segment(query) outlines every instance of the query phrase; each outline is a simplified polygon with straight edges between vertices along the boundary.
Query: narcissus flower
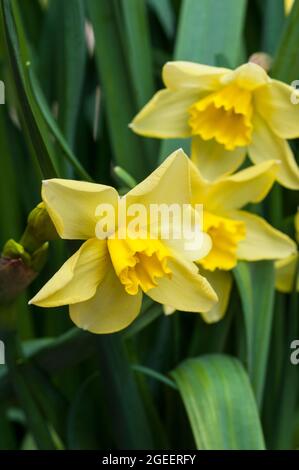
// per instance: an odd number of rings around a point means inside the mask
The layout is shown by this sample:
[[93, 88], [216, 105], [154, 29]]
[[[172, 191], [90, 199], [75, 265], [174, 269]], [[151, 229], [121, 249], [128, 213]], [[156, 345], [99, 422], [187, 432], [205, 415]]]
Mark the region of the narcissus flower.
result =
[[[104, 239], [96, 238], [97, 208], [100, 203], [111, 206], [118, 212], [123, 200], [112, 187], [91, 183], [58, 179], [43, 181], [42, 198], [59, 235], [65, 239], [75, 239], [86, 240], [75, 254], [69, 258], [59, 270], [30, 302], [41, 307], [51, 307], [63, 305], [70, 305], [70, 317], [77, 326], [95, 333], [109, 333], [123, 329], [133, 321], [140, 311], [143, 291], [157, 302], [169, 304], [179, 310], [195, 312], [208, 312], [217, 300], [216, 294], [205, 278], [199, 274], [193, 260], [206, 255], [211, 245], [209, 237], [205, 236], [202, 245], [186, 252], [184, 240], [167, 240], [160, 238], [135, 239], [128, 234], [125, 239], [118, 237], [119, 226]], [[190, 204], [190, 185], [188, 159], [180, 149], [173, 154], [147, 178], [126, 195], [126, 205], [141, 204], [147, 209], [153, 204]]]
[[293, 6], [294, 2], [294, 0], [284, 0], [284, 6], [286, 15], [288, 15], [290, 12]]
[[[298, 250], [297, 252], [284, 259], [276, 261], [275, 266], [275, 286], [278, 291], [285, 293], [290, 293], [294, 289], [295, 277], [297, 275], [296, 284], [296, 290], [299, 291], [299, 274], [298, 269], [299, 259], [299, 255]], [[299, 213], [298, 211], [294, 218], [296, 236], [296, 240], [299, 245]]]
[[163, 80], [166, 88], [158, 92], [134, 119], [130, 126], [136, 133], [146, 136], [162, 138], [192, 137], [192, 158], [205, 178], [212, 180], [236, 170], [243, 162], [247, 153], [254, 164], [267, 160], [274, 159], [281, 162], [277, 175], [277, 180], [286, 187], [292, 189], [299, 189], [299, 170], [290, 146], [286, 140], [299, 137], [299, 105], [294, 104], [294, 89], [290, 86], [269, 77], [262, 67], [254, 63], [247, 63], [234, 70], [203, 65], [189, 62], [178, 61], [167, 63], [163, 69]]
[[296, 252], [295, 243], [286, 235], [275, 229], [259, 216], [240, 209], [249, 203], [258, 203], [267, 195], [275, 180], [279, 164], [274, 161], [268, 161], [246, 169], [231, 176], [223, 177], [214, 182], [209, 182], [203, 178], [196, 166], [190, 161], [192, 200], [193, 204], [203, 204], [203, 219], [204, 229], [210, 236], [212, 240], [212, 248], [208, 255], [197, 262], [200, 268], [201, 274], [207, 278], [217, 293], [219, 301], [205, 317], [207, 322], [219, 320], [225, 312], [229, 298], [232, 282], [231, 270], [236, 266], [238, 260], [254, 261], [267, 259], [271, 260], [284, 259]]

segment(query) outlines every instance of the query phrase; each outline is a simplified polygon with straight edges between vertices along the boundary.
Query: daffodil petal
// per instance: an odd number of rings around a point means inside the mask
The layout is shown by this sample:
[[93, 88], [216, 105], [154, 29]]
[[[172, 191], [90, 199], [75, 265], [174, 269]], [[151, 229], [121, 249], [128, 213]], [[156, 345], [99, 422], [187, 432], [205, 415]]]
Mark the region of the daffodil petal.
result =
[[163, 240], [164, 244], [172, 251], [178, 256], [190, 261], [196, 261], [207, 256], [210, 251], [212, 247], [212, 242], [211, 238], [207, 233], [201, 232], [195, 234], [194, 232], [190, 232], [190, 234], [185, 238], [180, 238], [167, 240]]
[[172, 273], [171, 279], [166, 277], [159, 279], [158, 286], [147, 291], [147, 295], [159, 303], [164, 304], [177, 310], [193, 312], [206, 312], [211, 309], [217, 300], [216, 294], [206, 279], [198, 273], [198, 268], [192, 263], [176, 259], [169, 262], [169, 267]]
[[[275, 286], [277, 290], [284, 293], [288, 293], [292, 292], [293, 288], [294, 280], [295, 275], [298, 261], [298, 252], [289, 257], [275, 262]], [[296, 289], [299, 291], [299, 274], [297, 277]]]
[[221, 270], [216, 270], [212, 272], [204, 269], [200, 268], [200, 272], [208, 281], [211, 284], [217, 295], [219, 300], [212, 308], [211, 310], [205, 313], [202, 313], [203, 319], [208, 323], [214, 323], [222, 319], [225, 314], [228, 304], [230, 296], [232, 285], [232, 276], [230, 272]]
[[192, 160], [205, 179], [212, 181], [226, 174], [234, 172], [243, 162], [245, 158], [247, 149], [244, 147], [238, 147], [230, 151], [225, 149], [225, 147], [213, 139], [208, 140], [204, 140], [200, 137], [196, 136], [192, 138], [191, 155]]
[[165, 89], [157, 92], [154, 96], [135, 117], [129, 127], [136, 133], [144, 136], [160, 138], [190, 137], [190, 128], [188, 124], [190, 106], [198, 100], [201, 95], [201, 91], [194, 89], [184, 89], [176, 91]]
[[44, 307], [52, 307], [71, 304], [84, 301], [92, 297], [95, 293], [98, 285], [104, 277], [107, 268], [108, 256], [106, 241], [94, 239], [91, 239], [83, 243], [78, 251], [67, 260], [59, 270], [42, 288], [33, 298], [29, 303]]
[[294, 241], [290, 239], [287, 235], [277, 230], [259, 216], [243, 211], [235, 211], [229, 213], [229, 217], [233, 218], [239, 221], [244, 221], [246, 228], [246, 235], [245, 239], [240, 241], [239, 244], [237, 253], [238, 259], [252, 261], [267, 259], [273, 259], [273, 260], [285, 258], [296, 252], [296, 245]]
[[123, 329], [133, 322], [141, 310], [142, 294], [141, 290], [135, 295], [129, 295], [127, 293], [117, 277], [111, 264], [104, 279], [98, 288], [95, 295], [87, 301], [70, 305], [70, 316], [72, 320], [78, 327], [93, 333], [102, 334], [114, 333]]
[[144, 180], [127, 193], [126, 197], [127, 205], [135, 203], [141, 203], [147, 207], [154, 204], [188, 204], [190, 201], [189, 164], [189, 160], [183, 150], [179, 149], [174, 152], [154, 171]]
[[285, 13], [286, 15], [290, 14], [291, 11], [294, 3], [294, 0], [284, 0], [284, 5]]
[[275, 80], [271, 80], [271, 82], [265, 86], [256, 90], [255, 94], [254, 94], [257, 111], [266, 121], [275, 134], [282, 138], [291, 139], [299, 137], [299, 104], [292, 102], [292, 96], [298, 100], [298, 94], [294, 88], [280, 81]]
[[221, 179], [210, 185], [208, 193], [206, 195], [206, 200], [207, 210], [218, 213], [241, 208], [249, 203], [257, 203], [264, 199], [270, 190], [275, 180], [279, 166], [278, 162], [271, 160], [255, 165], [245, 169], [235, 174]]
[[299, 212], [297, 212], [294, 217], [295, 232], [295, 236], [298, 244], [299, 244]]
[[296, 163], [294, 156], [290, 147], [286, 140], [282, 139], [272, 132], [270, 128], [263, 118], [257, 114], [254, 116], [254, 130], [252, 138], [252, 142], [248, 149], [249, 155], [252, 161], [256, 164], [266, 160], [280, 160], [280, 165], [277, 176], [277, 179], [280, 184], [290, 189], [299, 189], [299, 169]]
[[257, 64], [250, 62], [243, 64], [234, 70], [227, 74], [222, 77], [221, 82], [225, 85], [234, 82], [242, 88], [253, 91], [269, 82], [270, 78], [262, 67]]
[[163, 81], [166, 87], [170, 89], [175, 90], [182, 88], [196, 88], [197, 90], [212, 91], [218, 88], [220, 84], [219, 81], [222, 76], [231, 71], [228, 69], [184, 61], [174, 61], [172, 62], [167, 62], [163, 68]]
[[95, 237], [96, 218], [95, 213], [97, 206], [101, 203], [111, 204], [115, 207], [118, 199], [118, 195], [115, 189], [108, 186], [92, 183], [72, 180], [60, 179], [51, 179], [43, 181], [42, 190], [42, 197], [48, 212], [53, 222], [60, 237], [66, 239], [79, 239], [83, 240]]

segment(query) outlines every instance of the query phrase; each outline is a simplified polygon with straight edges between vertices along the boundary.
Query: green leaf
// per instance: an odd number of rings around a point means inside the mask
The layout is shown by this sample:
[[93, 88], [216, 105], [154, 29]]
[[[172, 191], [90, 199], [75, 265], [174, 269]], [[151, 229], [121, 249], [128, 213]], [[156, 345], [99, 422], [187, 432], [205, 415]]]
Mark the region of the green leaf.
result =
[[33, 97], [28, 80], [28, 68], [30, 65], [30, 57], [28, 49], [26, 45], [26, 39], [18, 9], [18, 5], [15, 1], [1, 0], [0, 10], [3, 33], [6, 41], [7, 51], [11, 67], [11, 78], [15, 88], [16, 97], [17, 96], [22, 125], [29, 145], [44, 177], [49, 178], [57, 176], [57, 165], [50, 140]]
[[155, 12], [164, 30], [164, 31], [168, 38], [173, 38], [175, 31], [175, 17], [171, 2], [170, 0], [148, 0], [149, 4]]
[[193, 359], [188, 359], [181, 363], [171, 374], [177, 384], [185, 406], [191, 425], [197, 449], [208, 450], [264, 450], [264, 441], [255, 401], [247, 375], [241, 364], [237, 359], [223, 355], [207, 355]]
[[242, 41], [243, 25], [245, 16], [246, 4], [246, 0], [227, 0], [223, 3], [216, 0], [184, 0], [182, 4], [180, 16], [174, 56], [176, 60], [187, 60], [212, 65], [217, 65], [217, 56], [224, 56], [231, 67], [235, 67], [239, 62]]
[[143, 402], [132, 370], [131, 370], [126, 351], [118, 334], [109, 335], [101, 335], [98, 340], [100, 364], [100, 371], [104, 389], [103, 391], [111, 422], [111, 426], [115, 435], [115, 439], [118, 448], [135, 449], [148, 449], [153, 448], [153, 441]]
[[6, 412], [6, 404], [1, 404], [0, 409], [0, 437], [1, 435], [0, 444], [0, 450], [16, 450], [16, 440], [13, 429], [12, 424], [9, 419]]
[[18, 341], [14, 333], [7, 333], [5, 337], [6, 353], [6, 357], [9, 374], [15, 395], [26, 416], [27, 424], [32, 434], [37, 445], [40, 450], [55, 450], [56, 448], [52, 438], [47, 424], [34, 399], [23, 372], [16, 364], [22, 359]]
[[280, 42], [277, 51], [272, 69], [272, 73], [273, 77], [277, 78], [286, 82], [286, 83], [290, 83], [298, 77], [299, 67], [299, 56], [298, 52], [299, 34], [298, 21], [299, 23], [299, 0], [296, 0], [293, 6], [290, 14], [285, 24]]
[[274, 293], [274, 269], [273, 262], [269, 261], [262, 261], [253, 263], [239, 262], [234, 272], [242, 303], [245, 327], [246, 347], [246, 359], [248, 371], [256, 397], [258, 405], [262, 405], [265, 381], [271, 331], [272, 326]]
[[57, 74], [59, 79], [58, 86], [58, 96], [59, 110], [58, 121], [63, 134], [71, 147], [73, 149], [77, 121], [82, 90], [86, 59], [86, 47], [84, 25], [85, 19], [84, 8], [82, 0], [58, 0], [57, 4], [59, 17], [57, 18], [58, 22], [57, 28], [59, 47], [56, 54], [57, 60]]
[[11, 136], [10, 129], [7, 122], [3, 107], [0, 110], [0, 132], [1, 154], [0, 188], [0, 216], [2, 221], [6, 223], [1, 224], [0, 243], [0, 250], [2, 249], [2, 245], [10, 238], [18, 238], [20, 234], [20, 211], [18, 201], [17, 184], [15, 176], [15, 167], [11, 152], [10, 142], [9, 140]]
[[[123, 34], [118, 25], [119, 9], [114, 1], [95, 2], [94, 0], [88, 0], [87, 4], [90, 17], [94, 28], [96, 44], [95, 47], [96, 61], [103, 91], [103, 100], [108, 121], [108, 124], [112, 147], [117, 164], [122, 167], [127, 171], [135, 178], [139, 180], [145, 175], [147, 166], [144, 158], [143, 145], [140, 138], [134, 134], [128, 127], [130, 123], [137, 111], [135, 97], [133, 91], [125, 53], [123, 46]], [[107, 53], [107, 44], [110, 50]]]
[[263, 45], [262, 50], [272, 55], [275, 51], [284, 25], [285, 16], [284, 9], [284, 0], [262, 0], [262, 5], [264, 6], [263, 23], [263, 32], [262, 43]]
[[138, 108], [144, 106], [153, 94], [154, 90], [153, 68], [152, 63], [151, 48], [149, 32], [149, 28], [145, 0], [121, 0], [122, 7], [123, 11], [126, 42], [126, 56], [129, 66], [132, 79], [133, 88], [136, 101]]
[[74, 154], [69, 146], [51, 112], [45, 99], [35, 76], [32, 70], [29, 70], [29, 77], [30, 83], [32, 87], [33, 94], [39, 107], [40, 112], [43, 116], [45, 125], [48, 129], [53, 135], [55, 137], [60, 148], [67, 161], [71, 164], [79, 176], [84, 179], [88, 181], [92, 181], [92, 177], [88, 174]]
[[130, 367], [136, 372], [138, 372], [158, 381], [176, 390], [177, 388], [174, 382], [171, 380], [166, 376], [150, 368], [136, 364], [135, 366], [134, 364]]
[[68, 447], [73, 450], [91, 450], [106, 449], [111, 447], [111, 439], [112, 439], [109, 415], [103, 397], [102, 386], [99, 373], [94, 373], [84, 381], [73, 398], [69, 412], [67, 423]]

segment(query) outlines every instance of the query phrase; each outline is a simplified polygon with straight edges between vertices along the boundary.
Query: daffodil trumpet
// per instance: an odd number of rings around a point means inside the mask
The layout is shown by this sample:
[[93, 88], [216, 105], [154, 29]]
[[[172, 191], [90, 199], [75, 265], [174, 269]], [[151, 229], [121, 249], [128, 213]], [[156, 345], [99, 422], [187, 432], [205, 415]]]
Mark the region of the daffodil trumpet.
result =
[[[116, 225], [114, 231], [107, 231], [106, 236], [97, 238], [96, 231], [99, 214], [99, 205], [103, 210], [103, 205], [114, 208], [114, 213], [120, 212], [124, 201], [112, 187], [91, 183], [69, 180], [54, 179], [44, 181], [42, 187], [42, 199], [57, 231], [61, 238], [85, 240], [77, 252], [72, 255], [30, 302], [41, 307], [51, 307], [69, 304], [70, 317], [77, 326], [95, 333], [110, 333], [121, 330], [130, 324], [140, 312], [143, 292], [159, 303], [170, 305], [175, 309], [192, 312], [209, 312], [217, 300], [217, 295], [209, 283], [199, 272], [194, 261], [206, 256], [211, 248], [211, 237], [206, 234], [201, 237], [201, 243], [192, 244], [186, 249], [186, 240], [178, 237], [167, 238], [146, 236], [137, 237], [131, 236], [131, 229], [125, 231], [125, 236], [116, 236], [123, 226]], [[189, 160], [182, 150], [177, 150], [147, 178], [128, 193], [125, 198], [127, 206], [142, 204], [148, 211], [151, 204], [181, 205], [190, 204], [191, 194]], [[143, 224], [142, 233], [149, 234], [149, 225]], [[111, 226], [108, 212], [104, 225]], [[161, 233], [165, 220], [160, 223]]]
[[215, 322], [222, 318], [227, 308], [232, 284], [232, 276], [230, 271], [234, 268], [239, 260], [251, 261], [266, 260], [278, 260], [282, 262], [290, 257], [296, 255], [296, 244], [288, 236], [274, 228], [261, 217], [241, 209], [249, 203], [257, 203], [263, 200], [270, 190], [276, 178], [276, 174], [279, 168], [279, 162], [273, 161], [264, 162], [241, 171], [233, 175], [220, 178], [216, 181], [210, 182], [204, 179], [197, 167], [190, 161], [192, 204], [202, 203], [204, 208], [203, 217], [203, 228], [212, 239], [212, 248], [206, 256], [197, 261], [201, 274], [208, 279], [218, 295], [219, 301], [204, 317], [207, 322]]
[[299, 189], [299, 169], [290, 146], [286, 140], [299, 137], [299, 114], [298, 93], [295, 88], [280, 81], [271, 79], [263, 68], [257, 64], [250, 62], [242, 65], [234, 70], [181, 61], [166, 63], [163, 69], [163, 78], [165, 89], [158, 91], [133, 120], [130, 126], [135, 133], [146, 136], [160, 138], [192, 137], [192, 160], [200, 170], [203, 177], [212, 181], [224, 175], [233, 173], [244, 161], [247, 153], [254, 165], [272, 159], [281, 161], [277, 173], [277, 179], [280, 184], [291, 189]]

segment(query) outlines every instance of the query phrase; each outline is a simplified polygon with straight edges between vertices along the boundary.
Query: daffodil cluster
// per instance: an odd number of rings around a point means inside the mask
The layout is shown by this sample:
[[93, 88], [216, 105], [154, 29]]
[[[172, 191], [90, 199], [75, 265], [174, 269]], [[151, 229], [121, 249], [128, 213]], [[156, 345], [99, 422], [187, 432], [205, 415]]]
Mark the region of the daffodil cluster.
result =
[[[208, 323], [220, 320], [226, 311], [232, 284], [232, 270], [239, 261], [276, 260], [276, 287], [288, 292], [298, 258], [295, 242], [286, 235], [274, 228], [263, 218], [246, 210], [248, 204], [263, 201], [276, 181], [291, 189], [299, 189], [299, 171], [292, 151], [287, 139], [299, 137], [299, 109], [291, 101], [293, 89], [284, 83], [271, 79], [258, 64], [247, 63], [234, 70], [213, 67], [186, 62], [172, 62], [166, 64], [163, 70], [164, 89], [158, 92], [133, 120], [130, 126], [136, 133], [146, 136], [162, 138], [189, 137], [192, 142], [191, 161], [181, 149], [173, 153], [150, 176], [121, 198], [114, 188], [98, 184], [59, 179], [45, 180], [42, 186], [43, 201], [59, 236], [64, 239], [84, 241], [78, 251], [74, 253], [31, 301], [35, 305], [46, 307], [69, 305], [71, 319], [80, 327], [95, 333], [111, 333], [122, 329], [129, 325], [140, 312], [143, 293], [165, 306], [166, 314], [176, 310], [201, 313]], [[157, 238], [150, 237], [150, 221], [142, 227], [145, 237], [137, 238], [127, 229], [125, 238], [119, 236], [123, 226], [119, 221], [105, 237], [99, 238], [96, 230], [99, 204], [107, 204], [113, 207], [116, 213], [120, 212], [124, 199], [128, 205], [142, 204], [147, 212], [152, 204], [188, 206], [195, 221], [199, 206], [203, 208], [202, 226], [194, 224], [194, 229], [202, 234], [197, 244], [189, 246], [184, 238], [165, 239], [162, 234], [165, 224], [174, 225], [169, 219], [160, 221], [156, 228]], [[254, 165], [235, 172], [244, 162], [247, 154]], [[175, 226], [175, 231], [183, 233], [182, 227]]]

